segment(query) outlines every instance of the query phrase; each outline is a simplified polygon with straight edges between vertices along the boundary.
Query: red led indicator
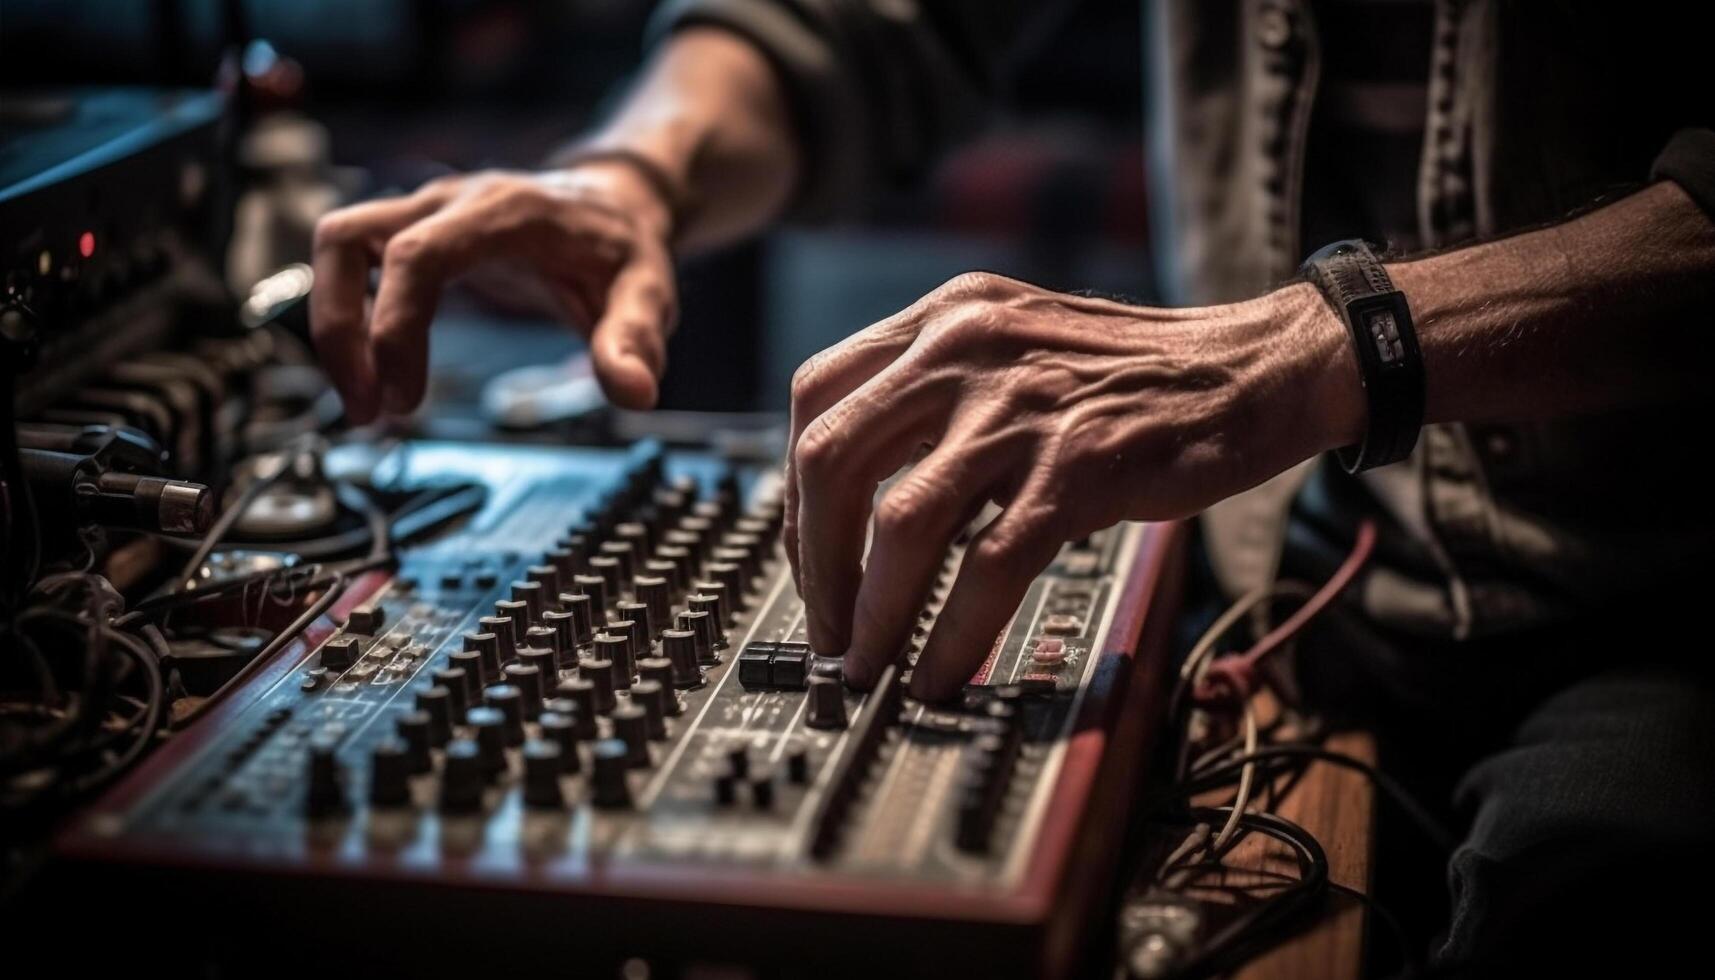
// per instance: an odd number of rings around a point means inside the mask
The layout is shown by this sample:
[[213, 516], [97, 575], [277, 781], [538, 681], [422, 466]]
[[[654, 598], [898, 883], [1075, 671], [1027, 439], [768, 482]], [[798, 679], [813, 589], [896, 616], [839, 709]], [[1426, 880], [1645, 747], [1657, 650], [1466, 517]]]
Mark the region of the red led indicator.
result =
[[80, 255], [87, 260], [94, 254], [96, 245], [95, 234], [91, 231], [86, 231], [80, 235], [78, 242], [78, 247]]

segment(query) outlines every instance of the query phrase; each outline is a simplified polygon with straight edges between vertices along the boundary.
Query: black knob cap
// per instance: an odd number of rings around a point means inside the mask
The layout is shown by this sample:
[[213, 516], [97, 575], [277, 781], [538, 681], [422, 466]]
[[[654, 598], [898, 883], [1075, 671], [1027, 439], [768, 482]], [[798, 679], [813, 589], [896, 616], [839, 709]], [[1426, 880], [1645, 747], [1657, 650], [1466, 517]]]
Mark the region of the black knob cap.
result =
[[561, 593], [562, 608], [571, 618], [571, 642], [568, 653], [577, 646], [587, 645], [593, 637], [595, 608], [592, 597], [583, 593], [569, 593]]
[[561, 574], [557, 566], [547, 563], [530, 566], [526, 569], [526, 579], [540, 586], [540, 592], [545, 609], [553, 607], [560, 592]]
[[[574, 576], [572, 592], [586, 594], [590, 600], [591, 630], [605, 624], [610, 592], [615, 595], [617, 590], [610, 590], [607, 585], [605, 576], [598, 574]], [[588, 636], [580, 634], [586, 643]]]
[[662, 647], [665, 658], [670, 662], [672, 686], [683, 689], [696, 688], [702, 684], [702, 677], [698, 662], [698, 655], [695, 631], [683, 629], [670, 629], [662, 633]]
[[502, 663], [509, 661], [513, 655], [510, 620], [503, 617], [481, 617], [478, 622], [482, 632], [465, 635], [466, 649], [475, 649], [482, 657], [484, 679], [491, 682], [499, 676]]
[[370, 804], [381, 807], [403, 806], [410, 802], [410, 786], [411, 762], [409, 748], [403, 740], [395, 737], [386, 737], [377, 743], [372, 750], [370, 764]]
[[451, 694], [445, 687], [433, 686], [418, 689], [415, 696], [416, 708], [429, 714], [431, 743], [436, 746], [443, 746], [452, 736]]
[[[511, 655], [515, 656], [516, 650], [523, 643], [525, 631], [531, 623], [532, 611], [525, 601], [508, 599], [496, 601], [494, 616], [507, 619], [511, 621]], [[508, 652], [504, 639], [502, 645], [503, 657]]]
[[507, 722], [500, 709], [485, 705], [470, 709], [466, 721], [473, 730], [476, 743], [480, 750], [483, 772], [492, 777], [504, 772], [507, 767], [505, 754]]
[[[482, 751], [476, 741], [460, 738], [449, 743], [445, 751], [445, 761], [440, 782], [439, 807], [444, 812], [452, 814], [472, 813], [480, 810], [483, 802], [482, 795], [488, 777]], [[478, 707], [472, 711], [485, 710]]]
[[578, 573], [581, 562], [581, 554], [571, 546], [572, 542], [569, 536], [560, 539], [556, 546], [545, 553], [545, 558], [558, 572], [562, 583], [570, 581], [570, 577]]
[[750, 769], [749, 762], [749, 746], [744, 744], [730, 745], [726, 752], [726, 757], [730, 774], [739, 779], [747, 778]]
[[648, 606], [641, 602], [624, 602], [617, 604], [615, 611], [619, 621], [637, 624], [626, 629], [633, 635], [635, 649], [646, 652], [647, 646], [637, 647], [638, 637], [645, 643], [654, 637], [650, 630], [653, 625]]
[[616, 707], [610, 717], [615, 737], [624, 742], [627, 747], [627, 760], [629, 765], [635, 768], [642, 768], [650, 765], [648, 718], [643, 708], [633, 703], [627, 703]]
[[523, 785], [523, 796], [525, 805], [540, 808], [558, 808], [564, 805], [560, 782], [563, 765], [560, 746], [554, 742], [534, 738], [524, 744], [521, 754], [524, 766]]
[[[617, 564], [617, 582], [612, 590], [614, 594], [629, 590], [635, 576], [636, 566], [640, 556], [633, 541], [611, 540], [600, 545], [599, 553], [602, 558], [612, 558]], [[596, 567], [593, 559], [591, 567]], [[607, 576], [605, 571], [600, 573]]]
[[533, 664], [516, 663], [507, 666], [503, 671], [505, 685], [517, 688], [519, 692], [519, 703], [523, 719], [533, 720], [541, 713], [543, 679], [540, 669]]
[[344, 788], [342, 768], [336, 757], [337, 739], [330, 737], [317, 737], [312, 740], [308, 749], [306, 780], [306, 813], [313, 818], [344, 812], [347, 804]]
[[616, 739], [603, 739], [592, 747], [591, 803], [600, 808], [629, 808], [632, 804], [627, 776], [629, 751], [625, 742]]
[[532, 581], [513, 581], [510, 585], [511, 600], [523, 602], [526, 622], [537, 620], [545, 608], [545, 592], [541, 583]]
[[633, 585], [639, 602], [647, 611], [645, 621], [647, 637], [652, 640], [664, 629], [671, 625], [670, 611], [672, 595], [672, 587], [667, 578], [655, 576], [640, 576]]
[[786, 758], [787, 764], [787, 778], [794, 784], [803, 785], [809, 782], [810, 771], [808, 750], [802, 746], [798, 746], [789, 751]]
[[[473, 703], [490, 680], [497, 679], [498, 671], [498, 652], [495, 638], [492, 634], [480, 633], [467, 633], [464, 637], [464, 649], [449, 656], [449, 663], [466, 671], [473, 686], [470, 699]], [[491, 675], [488, 670], [490, 655], [495, 665], [495, 672]], [[491, 654], [484, 654], [485, 646]]]
[[760, 772], [753, 775], [750, 780], [753, 806], [760, 810], [770, 809], [773, 805], [775, 794], [775, 780], [773, 774], [768, 772]]
[[526, 630], [524, 643], [519, 650], [520, 661], [531, 662], [526, 657], [526, 651], [534, 648], [546, 651], [549, 656], [547, 663], [536, 663], [540, 667], [545, 667], [544, 676], [554, 668], [555, 662], [554, 656], [559, 642], [559, 634], [555, 628], [545, 622], [540, 625], [531, 626]]
[[578, 746], [580, 738], [573, 715], [578, 710], [574, 704], [560, 699], [554, 699], [549, 702], [549, 706], [557, 706], [556, 710], [545, 711], [539, 720], [542, 738], [553, 742], [560, 747], [562, 771], [573, 775], [580, 770]]
[[696, 546], [696, 538], [691, 536], [688, 543], [681, 543], [683, 539], [672, 537], [686, 532], [669, 532], [669, 543], [657, 547], [655, 554], [655, 559], [671, 566], [671, 573], [666, 576], [672, 582], [675, 592], [683, 592], [689, 584], [700, 560], [700, 554]]
[[[541, 677], [544, 695], [558, 682], [558, 656], [550, 644], [553, 637], [535, 637], [549, 642], [531, 644], [519, 650], [519, 664], [536, 667]], [[542, 627], [536, 627], [532, 632]]]
[[704, 612], [687, 612], [678, 613], [677, 625], [679, 629], [692, 631], [695, 635], [696, 650], [699, 663], [707, 665], [719, 664], [719, 658], [715, 651], [714, 625], [711, 614]]
[[622, 573], [621, 560], [612, 554], [603, 552], [590, 559], [588, 565], [592, 574], [600, 576], [604, 584], [605, 594], [610, 601], [616, 599], [624, 590], [627, 584]]
[[331, 672], [341, 672], [352, 666], [362, 654], [359, 639], [351, 636], [337, 636], [330, 639], [323, 645], [320, 656], [320, 667]]
[[[651, 657], [638, 661], [640, 681], [651, 681], [659, 685], [665, 693], [662, 699], [664, 709], [667, 716], [676, 716], [681, 713], [682, 707], [678, 698], [674, 692], [674, 681], [672, 663], [666, 657]], [[637, 693], [635, 684], [633, 694]]]
[[624, 621], [618, 624], [610, 624], [610, 632], [604, 632], [597, 635], [591, 643], [591, 659], [611, 664], [612, 680], [616, 688], [628, 688], [634, 671], [634, 656], [632, 642], [629, 633], [632, 621]]
[[385, 620], [385, 615], [382, 607], [372, 606], [354, 608], [349, 613], [345, 628], [349, 632], [371, 635], [380, 632]]
[[522, 692], [517, 686], [510, 684], [498, 684], [485, 689], [484, 696], [485, 705], [500, 712], [503, 724], [504, 744], [508, 746], [519, 746], [524, 740], [524, 714]]
[[690, 584], [694, 593], [714, 598], [717, 622], [724, 627], [734, 622], [734, 609], [725, 583], [709, 579], [702, 579]]
[[643, 709], [646, 717], [648, 737], [655, 740], [664, 740], [667, 736], [665, 719], [668, 713], [666, 701], [674, 697], [671, 691], [655, 680], [640, 680], [631, 687], [631, 701]]
[[823, 676], [812, 676], [808, 682], [806, 723], [809, 727], [821, 729], [841, 729], [847, 726], [847, 717], [843, 686], [839, 681]]
[[[644, 562], [641, 578], [662, 579], [667, 585], [667, 592], [669, 607], [674, 598], [683, 593], [686, 583], [683, 579], [680, 565], [658, 554]], [[656, 620], [657, 627], [662, 622], [671, 622], [670, 617], [664, 620]]]
[[573, 717], [576, 730], [580, 738], [589, 739], [596, 737], [597, 731], [596, 719], [599, 706], [596, 688], [593, 682], [583, 676], [562, 682], [556, 689], [557, 697], [566, 699], [577, 706], [577, 712]]
[[722, 623], [719, 598], [713, 595], [699, 593], [689, 597], [687, 601], [690, 612], [707, 612], [712, 645], [716, 649], [724, 649], [727, 645], [727, 638]]
[[575, 667], [577, 641], [575, 616], [572, 612], [561, 609], [545, 612], [542, 619], [543, 627], [550, 631], [553, 638], [551, 647], [555, 655], [555, 668], [570, 668]]
[[605, 715], [612, 711], [616, 705], [614, 680], [615, 666], [613, 661], [606, 659], [587, 659], [580, 662], [579, 676], [594, 686], [595, 711]]
[[398, 717], [396, 724], [397, 732], [406, 745], [410, 768], [413, 773], [426, 773], [432, 768], [431, 739], [430, 734], [431, 720], [428, 712], [417, 710], [404, 713]]
[[470, 705], [471, 688], [469, 675], [465, 669], [456, 666], [435, 669], [431, 675], [436, 685], [446, 689], [449, 696], [449, 709], [453, 724], [462, 723], [465, 713]]
[[705, 570], [711, 578], [725, 585], [731, 609], [734, 613], [748, 606], [747, 591], [747, 584], [744, 580], [744, 573], [740, 565], [729, 562], [716, 560], [705, 565]]

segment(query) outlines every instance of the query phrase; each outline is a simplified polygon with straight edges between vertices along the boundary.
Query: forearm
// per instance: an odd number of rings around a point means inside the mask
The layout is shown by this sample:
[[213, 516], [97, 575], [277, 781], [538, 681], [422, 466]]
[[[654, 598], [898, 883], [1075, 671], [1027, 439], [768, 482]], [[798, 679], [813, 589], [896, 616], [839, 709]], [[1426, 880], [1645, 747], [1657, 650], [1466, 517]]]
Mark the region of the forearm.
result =
[[579, 146], [595, 150], [620, 149], [643, 156], [656, 165], [683, 194], [682, 208], [675, 218], [675, 243], [681, 249], [694, 250], [728, 242], [754, 232], [782, 213], [799, 177], [800, 156], [783, 93], [770, 65], [751, 43], [716, 27], [691, 27], [678, 31], [658, 47], [635, 87], [626, 95], [617, 113]]
[[1715, 225], [1675, 183], [1661, 182], [1577, 218], [1532, 232], [1416, 260], [1389, 264], [1389, 273], [1411, 303], [1428, 379], [1426, 421], [1526, 420], [1599, 412], [1627, 406], [1678, 401], [1707, 388], [1706, 366], [1715, 319]]

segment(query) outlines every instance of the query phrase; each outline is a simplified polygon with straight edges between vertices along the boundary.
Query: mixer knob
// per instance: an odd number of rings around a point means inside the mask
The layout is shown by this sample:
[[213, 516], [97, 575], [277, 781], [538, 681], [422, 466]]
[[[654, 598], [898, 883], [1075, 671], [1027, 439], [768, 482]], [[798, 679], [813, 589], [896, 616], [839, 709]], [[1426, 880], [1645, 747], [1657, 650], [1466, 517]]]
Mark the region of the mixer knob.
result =
[[[445, 761], [440, 782], [439, 807], [443, 812], [451, 814], [474, 813], [482, 808], [482, 797], [487, 776], [483, 753], [477, 742], [461, 738], [448, 743], [445, 752]], [[477, 708], [472, 711], [481, 711], [486, 709]]]
[[383, 609], [379, 606], [357, 607], [349, 613], [345, 628], [347, 632], [369, 635], [373, 635], [381, 631], [385, 618]]
[[532, 645], [547, 646], [553, 651], [555, 667], [574, 667], [577, 642], [575, 633], [576, 625], [574, 613], [561, 609], [554, 609], [543, 613], [542, 626], [533, 629], [546, 629], [552, 641], [546, 644], [532, 640]]
[[634, 670], [633, 642], [631, 636], [633, 621], [627, 620], [609, 624], [609, 631], [597, 635], [592, 642], [591, 655], [593, 659], [610, 663], [613, 685], [619, 689], [629, 688]]
[[750, 771], [749, 746], [744, 744], [730, 745], [726, 752], [729, 773], [736, 778], [741, 780], [747, 777]]
[[760, 811], [770, 809], [773, 805], [775, 793], [775, 779], [771, 773], [761, 772], [752, 776], [750, 783], [753, 806]]
[[546, 593], [541, 583], [533, 581], [513, 581], [510, 586], [512, 601], [523, 602], [526, 622], [533, 621], [539, 618], [544, 609], [545, 597]]
[[577, 733], [580, 738], [589, 739], [596, 737], [597, 731], [596, 719], [599, 706], [596, 687], [592, 681], [582, 676], [560, 683], [556, 689], [557, 699], [565, 699], [576, 705], [577, 711], [572, 715]]
[[646, 612], [646, 617], [643, 621], [646, 627], [646, 635], [652, 640], [671, 624], [670, 610], [672, 598], [672, 586], [667, 578], [655, 576], [640, 576], [633, 585], [640, 604]]
[[613, 728], [614, 736], [626, 744], [628, 765], [634, 768], [649, 767], [651, 760], [648, 746], [649, 736], [649, 726], [647, 714], [643, 708], [634, 703], [626, 703], [615, 708], [610, 717]]
[[592, 597], [586, 594], [569, 592], [560, 594], [562, 608], [570, 618], [570, 644], [567, 652], [569, 657], [577, 646], [587, 645], [593, 639], [595, 615]]
[[452, 736], [451, 694], [445, 687], [433, 686], [420, 689], [416, 692], [415, 701], [417, 709], [426, 712], [430, 719], [430, 737], [432, 745], [443, 746]]
[[652, 545], [650, 530], [646, 524], [638, 522], [626, 522], [615, 526], [613, 534], [617, 541], [631, 545], [634, 560], [639, 560], [644, 555], [648, 554]]
[[320, 656], [320, 667], [331, 672], [341, 672], [352, 666], [361, 655], [360, 641], [356, 638], [349, 636], [338, 636], [329, 640], [323, 645]]
[[659, 578], [666, 582], [668, 587], [669, 605], [674, 598], [683, 592], [685, 583], [681, 576], [681, 568], [672, 561], [657, 555], [644, 562], [641, 578]]
[[480, 669], [475, 674], [483, 687], [499, 677], [500, 666], [499, 635], [492, 630], [486, 630], [463, 634], [463, 651], [477, 654], [480, 661]]
[[725, 583], [707, 579], [690, 583], [692, 592], [703, 596], [712, 597], [715, 601], [716, 622], [723, 627], [734, 622], [734, 609]]
[[592, 747], [592, 772], [591, 801], [596, 807], [612, 809], [632, 807], [632, 800], [627, 779], [629, 751], [625, 742], [618, 739], [603, 739]]
[[580, 768], [578, 745], [580, 740], [573, 714], [578, 710], [574, 704], [556, 699], [549, 701], [550, 706], [559, 706], [556, 710], [545, 711], [538, 721], [542, 737], [558, 745], [561, 753], [560, 758], [562, 771], [569, 774], [576, 774]]
[[[506, 666], [503, 671], [505, 685], [516, 687], [520, 693], [519, 701], [524, 719], [533, 720], [540, 714], [543, 697], [543, 673], [537, 664], [522, 662]], [[525, 652], [532, 652], [542, 657], [551, 657], [551, 651], [526, 648]]]
[[[605, 624], [609, 593], [617, 595], [617, 590], [609, 590], [605, 576], [597, 574], [574, 576], [571, 592], [587, 595], [590, 600], [590, 632]], [[589, 633], [580, 632], [580, 642], [588, 642]]]
[[[692, 577], [699, 559], [695, 548], [680, 544], [668, 543], [656, 547], [655, 560], [669, 564], [672, 570], [668, 577], [677, 591], [682, 591]], [[669, 532], [669, 534], [678, 534], [683, 532]]]
[[547, 562], [552, 560], [545, 557], [545, 563], [527, 567], [525, 571], [526, 579], [540, 587], [539, 591], [545, 608], [552, 608], [560, 592], [561, 575], [558, 567]]
[[695, 544], [686, 544], [700, 560], [706, 556], [708, 548], [712, 547], [714, 540], [717, 535], [714, 519], [693, 513], [680, 519], [678, 529], [695, 538]]
[[710, 577], [726, 586], [726, 594], [730, 600], [730, 607], [734, 613], [748, 607], [747, 586], [741, 565], [717, 560], [705, 565], [705, 571]]
[[387, 737], [379, 741], [372, 750], [370, 764], [370, 804], [380, 807], [404, 806], [410, 802], [410, 789], [409, 780], [411, 765], [408, 746], [402, 740], [395, 737]]
[[537, 739], [526, 742], [521, 752], [524, 766], [523, 785], [523, 798], [527, 806], [539, 808], [561, 808], [564, 804], [560, 781], [563, 765], [560, 746], [554, 742]]
[[519, 649], [519, 662], [536, 666], [540, 669], [545, 680], [551, 680], [558, 668], [559, 655], [556, 648], [560, 636], [554, 627], [546, 625], [531, 627], [527, 632], [525, 646]]
[[[682, 710], [680, 702], [674, 691], [672, 662], [665, 657], [650, 657], [639, 661], [639, 684], [646, 681], [659, 685], [663, 692], [662, 703], [666, 716], [678, 716]], [[637, 685], [633, 686], [633, 695], [636, 695]]]
[[690, 612], [703, 612], [708, 613], [709, 630], [712, 635], [712, 646], [716, 649], [724, 649], [727, 645], [727, 638], [721, 623], [720, 601], [716, 596], [704, 594], [696, 594], [689, 597], [688, 604]]
[[528, 602], [522, 600], [502, 599], [494, 604], [495, 616], [511, 620], [511, 650], [508, 651], [503, 640], [502, 651], [514, 656], [517, 647], [523, 644], [525, 631], [531, 623], [532, 611]]
[[664, 740], [667, 736], [665, 720], [667, 713], [666, 701], [673, 696], [671, 692], [657, 681], [651, 680], [640, 680], [631, 687], [631, 702], [643, 709], [646, 718], [648, 737], [654, 740]]
[[[483, 634], [494, 636], [493, 642], [480, 649], [484, 656], [485, 675], [491, 678], [498, 676], [502, 664], [509, 662], [515, 657], [515, 641], [510, 617], [498, 616], [487, 616], [479, 619], [478, 624]], [[494, 652], [490, 660], [490, 648]]]
[[508, 746], [518, 746], [524, 739], [524, 713], [522, 692], [517, 686], [507, 683], [503, 683], [485, 688], [484, 697], [485, 705], [498, 711], [502, 717], [502, 728], [504, 735], [504, 744]]
[[[568, 536], [558, 540], [555, 546], [545, 552], [544, 561], [553, 567], [558, 574], [560, 583], [569, 582], [572, 576], [578, 573], [581, 562], [581, 556], [578, 550], [574, 549], [572, 539]], [[558, 583], [555, 592], [559, 593]]]
[[505, 754], [507, 721], [500, 709], [485, 705], [471, 708], [466, 721], [473, 730], [476, 744], [479, 749], [483, 774], [491, 777], [498, 776], [508, 768]]
[[457, 666], [434, 669], [431, 675], [436, 686], [445, 688], [449, 696], [448, 700], [451, 723], [461, 723], [470, 704], [472, 690], [470, 677], [467, 671]]
[[736, 800], [738, 779], [730, 774], [717, 775], [714, 781], [714, 796], [716, 804], [723, 807], [732, 805]]
[[310, 817], [321, 817], [343, 812], [347, 805], [344, 788], [342, 768], [336, 757], [337, 739], [318, 737], [310, 743], [307, 759], [306, 798], [305, 804], [306, 812]]
[[594, 707], [597, 712], [606, 715], [615, 708], [615, 666], [612, 660], [600, 658], [592, 658], [580, 662], [579, 673], [581, 678], [589, 682], [594, 688]]
[[651, 618], [651, 610], [644, 602], [624, 602], [616, 604], [615, 611], [618, 622], [630, 622], [638, 624], [637, 628], [632, 630], [635, 650], [642, 655], [646, 655], [648, 642], [655, 638], [653, 630], [656, 625]]
[[[633, 542], [609, 540], [603, 543], [598, 550], [600, 557], [591, 561], [592, 567], [602, 559], [611, 559], [616, 563], [615, 572], [617, 579], [609, 582], [613, 595], [628, 590], [635, 573], [636, 563], [638, 559]], [[599, 573], [607, 578], [607, 572], [603, 571]]]
[[715, 651], [715, 627], [711, 614], [703, 611], [686, 611], [678, 614], [677, 625], [680, 630], [690, 630], [695, 636], [696, 649], [698, 662], [705, 665], [719, 664], [720, 660]]
[[808, 683], [808, 700], [806, 723], [809, 727], [821, 729], [841, 729], [847, 726], [847, 717], [843, 686], [840, 682], [824, 676], [812, 676]]
[[808, 784], [810, 771], [808, 750], [802, 746], [798, 746], [790, 750], [786, 757], [787, 763], [787, 777], [790, 782], [799, 785]]
[[672, 687], [684, 689], [694, 688], [703, 684], [699, 667], [695, 631], [683, 629], [670, 629], [662, 633], [662, 647], [665, 658], [670, 663]]
[[418, 710], [404, 713], [398, 717], [396, 724], [397, 731], [406, 746], [410, 770], [414, 773], [426, 773], [432, 768], [431, 739], [430, 733], [431, 719], [427, 712]]

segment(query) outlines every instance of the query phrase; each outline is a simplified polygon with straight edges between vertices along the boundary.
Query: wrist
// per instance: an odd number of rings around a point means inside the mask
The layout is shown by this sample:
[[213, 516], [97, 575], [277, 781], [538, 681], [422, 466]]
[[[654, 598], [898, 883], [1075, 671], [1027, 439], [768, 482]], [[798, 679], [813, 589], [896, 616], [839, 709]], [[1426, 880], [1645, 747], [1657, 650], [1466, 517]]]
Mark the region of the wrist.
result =
[[1298, 392], [1297, 430], [1306, 442], [1307, 456], [1358, 443], [1363, 439], [1368, 422], [1366, 402], [1351, 334], [1345, 324], [1316, 286], [1306, 282], [1295, 282], [1274, 292], [1292, 349], [1297, 353], [1292, 389]]
[[553, 162], [565, 186], [574, 191], [584, 189], [597, 190], [652, 236], [669, 245], [683, 222], [684, 202], [670, 175], [646, 156], [627, 148], [584, 145], [570, 148], [557, 155]]

